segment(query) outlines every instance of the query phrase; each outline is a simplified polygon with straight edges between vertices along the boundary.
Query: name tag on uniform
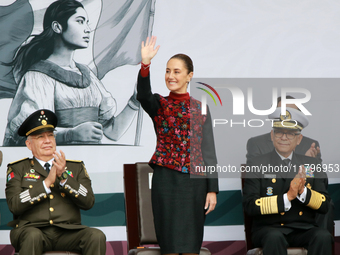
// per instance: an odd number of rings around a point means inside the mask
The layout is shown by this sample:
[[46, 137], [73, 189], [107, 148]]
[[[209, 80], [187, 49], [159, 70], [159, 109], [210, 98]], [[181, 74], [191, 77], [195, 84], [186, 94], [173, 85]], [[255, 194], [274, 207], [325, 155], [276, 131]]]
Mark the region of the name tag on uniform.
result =
[[264, 178], [266, 178], [271, 179], [276, 178], [276, 174], [264, 174]]

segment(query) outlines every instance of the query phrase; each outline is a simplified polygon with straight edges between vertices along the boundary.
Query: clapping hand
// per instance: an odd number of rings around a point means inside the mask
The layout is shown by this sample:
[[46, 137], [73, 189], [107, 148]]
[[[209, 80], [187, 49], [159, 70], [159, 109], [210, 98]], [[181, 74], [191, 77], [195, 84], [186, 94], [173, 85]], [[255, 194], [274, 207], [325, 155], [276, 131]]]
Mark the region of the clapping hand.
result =
[[60, 150], [60, 153], [59, 153], [56, 151], [53, 153], [54, 159], [52, 168], [56, 167], [56, 174], [59, 178], [61, 175], [65, 170], [66, 165], [66, 161], [64, 152]]
[[320, 154], [320, 147], [315, 147], [315, 143], [314, 141], [311, 145], [311, 146], [307, 151], [305, 154], [306, 156], [313, 157], [317, 157], [318, 154]]
[[291, 181], [289, 190], [288, 190], [287, 194], [289, 201], [291, 201], [296, 198], [298, 194], [302, 194], [302, 193], [304, 190], [305, 185], [306, 181], [306, 173], [304, 165], [300, 166], [298, 174], [296, 175], [292, 181]]
[[46, 186], [49, 187], [55, 182], [57, 176], [61, 176], [61, 174], [65, 171], [66, 163], [65, 155], [63, 151], [59, 151], [61, 152], [59, 154], [56, 150], [53, 154], [54, 159], [53, 164], [47, 177], [44, 181]]

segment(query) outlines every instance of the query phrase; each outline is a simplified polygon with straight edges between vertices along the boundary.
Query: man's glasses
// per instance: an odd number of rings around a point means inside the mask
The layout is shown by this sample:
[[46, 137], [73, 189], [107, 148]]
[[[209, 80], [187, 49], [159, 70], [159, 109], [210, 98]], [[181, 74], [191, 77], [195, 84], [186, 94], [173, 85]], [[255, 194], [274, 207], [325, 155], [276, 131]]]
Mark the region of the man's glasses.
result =
[[274, 130], [274, 134], [276, 138], [282, 138], [285, 134], [287, 138], [287, 139], [292, 140], [297, 136], [301, 134], [300, 132], [294, 133], [296, 132], [284, 132], [281, 130]]

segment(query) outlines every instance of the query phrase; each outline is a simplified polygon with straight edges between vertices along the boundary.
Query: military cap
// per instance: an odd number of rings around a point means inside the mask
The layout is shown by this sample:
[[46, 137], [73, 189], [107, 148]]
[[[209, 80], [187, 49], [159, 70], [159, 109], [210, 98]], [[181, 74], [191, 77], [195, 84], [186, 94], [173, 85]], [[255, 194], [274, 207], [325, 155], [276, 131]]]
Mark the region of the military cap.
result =
[[273, 120], [273, 127], [276, 128], [281, 128], [299, 130], [301, 131], [304, 128], [309, 124], [307, 117], [300, 111], [296, 109], [288, 107], [286, 107], [286, 114], [284, 115], [281, 114], [281, 107], [278, 107], [273, 113], [268, 116], [269, 119]]
[[55, 128], [57, 124], [57, 119], [56, 115], [52, 111], [45, 109], [40, 109], [33, 113], [29, 116], [26, 119], [19, 128], [17, 133], [21, 136], [26, 136], [26, 137], [33, 134], [34, 135], [49, 131], [54, 131]]

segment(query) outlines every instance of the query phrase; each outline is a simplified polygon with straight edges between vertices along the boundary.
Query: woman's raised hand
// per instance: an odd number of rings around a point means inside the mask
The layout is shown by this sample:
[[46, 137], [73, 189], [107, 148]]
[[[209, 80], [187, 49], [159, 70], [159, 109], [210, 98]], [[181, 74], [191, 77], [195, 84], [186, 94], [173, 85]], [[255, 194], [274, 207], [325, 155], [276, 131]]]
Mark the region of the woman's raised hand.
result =
[[146, 42], [143, 41], [141, 45], [141, 51], [142, 63], [146, 65], [150, 64], [152, 58], [157, 54], [158, 50], [160, 47], [160, 45], [158, 45], [155, 49], [155, 46], [157, 38], [156, 36], [152, 36], [151, 38], [147, 37]]

